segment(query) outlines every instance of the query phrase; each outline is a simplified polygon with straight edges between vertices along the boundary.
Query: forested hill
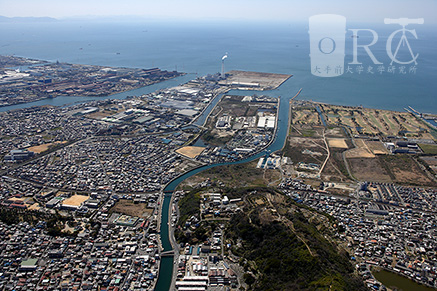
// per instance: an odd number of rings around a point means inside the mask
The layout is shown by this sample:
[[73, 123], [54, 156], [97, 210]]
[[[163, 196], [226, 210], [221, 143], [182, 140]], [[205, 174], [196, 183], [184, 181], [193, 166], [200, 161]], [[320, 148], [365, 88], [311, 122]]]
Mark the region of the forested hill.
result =
[[232, 253], [240, 258], [240, 263], [246, 271], [244, 278], [250, 290], [367, 290], [361, 280], [353, 274], [353, 267], [346, 252], [338, 249], [334, 243], [330, 242], [333, 229], [334, 221], [329, 217], [295, 204], [284, 196], [273, 192], [267, 193], [253, 193], [246, 196], [244, 209], [234, 215], [228, 225], [226, 233], [228, 242], [232, 243]]

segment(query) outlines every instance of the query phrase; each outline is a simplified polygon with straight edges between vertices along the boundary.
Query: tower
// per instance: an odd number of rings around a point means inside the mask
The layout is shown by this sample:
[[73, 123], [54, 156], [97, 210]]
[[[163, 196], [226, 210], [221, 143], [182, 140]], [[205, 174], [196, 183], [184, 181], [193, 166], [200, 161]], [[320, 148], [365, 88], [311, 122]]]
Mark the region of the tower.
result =
[[227, 57], [228, 57], [227, 54], [227, 53], [222, 57], [222, 61], [221, 74], [222, 78], [226, 77], [225, 76], [224, 63], [224, 62]]

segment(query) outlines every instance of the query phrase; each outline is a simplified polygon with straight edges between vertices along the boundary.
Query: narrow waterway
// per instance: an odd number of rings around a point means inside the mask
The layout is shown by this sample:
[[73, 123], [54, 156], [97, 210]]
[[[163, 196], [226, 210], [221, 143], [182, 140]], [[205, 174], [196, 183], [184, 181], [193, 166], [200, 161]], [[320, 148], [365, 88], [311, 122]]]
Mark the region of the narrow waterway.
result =
[[[230, 163], [225, 163], [209, 165], [194, 169], [180, 176], [168, 184], [164, 189], [165, 195], [162, 206], [160, 231], [161, 243], [165, 252], [172, 249], [169, 236], [168, 211], [171, 200], [171, 195], [178, 185], [186, 179], [203, 171], [215, 167], [225, 165], [246, 163], [279, 150], [283, 148], [288, 131], [289, 104], [292, 97], [296, 94], [297, 90], [293, 92], [289, 90], [277, 90], [265, 92], [263, 91], [237, 91], [233, 90], [227, 94], [242, 95], [250, 95], [254, 94], [265, 95], [280, 97], [280, 102], [278, 110], [278, 119], [275, 138], [273, 142], [264, 150], [248, 158], [238, 161]], [[157, 291], [167, 291], [170, 287], [172, 279], [173, 266], [174, 262], [167, 257], [165, 257], [161, 260], [158, 280], [155, 289]], [[216, 104], [218, 102], [214, 102], [209, 105], [207, 109], [203, 113], [205, 119]], [[285, 84], [291, 80], [289, 80], [282, 85], [279, 89]]]

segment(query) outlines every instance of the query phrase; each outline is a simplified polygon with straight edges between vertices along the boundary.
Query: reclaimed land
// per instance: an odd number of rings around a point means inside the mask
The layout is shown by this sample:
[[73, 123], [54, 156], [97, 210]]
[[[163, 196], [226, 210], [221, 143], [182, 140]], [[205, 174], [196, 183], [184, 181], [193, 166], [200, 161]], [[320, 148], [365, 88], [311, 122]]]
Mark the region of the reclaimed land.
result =
[[272, 90], [277, 88], [283, 83], [291, 77], [292, 75], [270, 73], [257, 72], [245, 71], [241, 71], [234, 70], [225, 74], [227, 78], [219, 83], [221, 85], [231, 86], [237, 88], [242, 88], [251, 90]]
[[[105, 96], [123, 92], [154, 84], [169, 79], [182, 75], [183, 74], [175, 71], [164, 71], [157, 68], [144, 69], [134, 68], [117, 68], [100, 66], [63, 63], [51, 63], [16, 57], [0, 56], [0, 106], [5, 106], [36, 101], [48, 98], [53, 98], [59, 96]], [[8, 67], [15, 64], [32, 64], [32, 66], [22, 70], [16, 70]]]

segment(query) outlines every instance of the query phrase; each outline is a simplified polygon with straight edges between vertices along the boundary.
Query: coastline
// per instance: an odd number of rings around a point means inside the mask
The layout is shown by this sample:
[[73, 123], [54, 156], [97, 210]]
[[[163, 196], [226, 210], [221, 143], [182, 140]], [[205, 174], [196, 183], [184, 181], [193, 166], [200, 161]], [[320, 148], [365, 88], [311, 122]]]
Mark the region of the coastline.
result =
[[52, 97], [46, 97], [26, 102], [19, 102], [11, 104], [0, 104], [0, 108], [24, 104], [27, 104], [41, 101], [55, 99], [60, 97], [73, 98], [98, 98], [94, 100], [109, 98], [115, 95], [126, 93], [143, 88], [145, 88], [167, 81], [172, 80], [179, 77], [187, 75], [187, 73], [181, 72], [179, 76], [174, 76], [170, 78], [163, 80], [156, 81], [152, 83], [145, 86], [140, 86], [123, 90], [113, 92], [109, 94], [87, 95], [80, 96], [66, 95], [59, 95]]

